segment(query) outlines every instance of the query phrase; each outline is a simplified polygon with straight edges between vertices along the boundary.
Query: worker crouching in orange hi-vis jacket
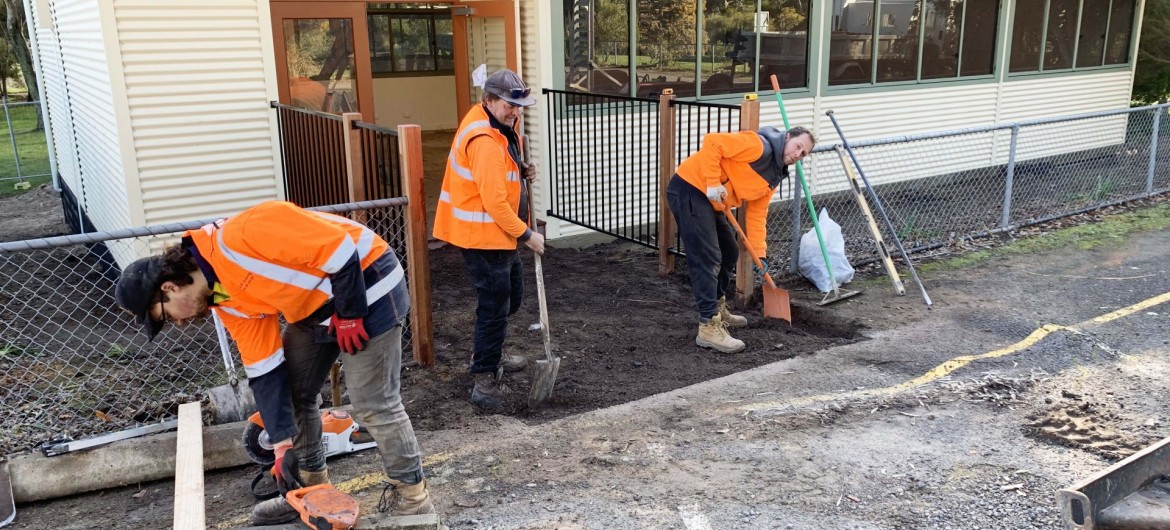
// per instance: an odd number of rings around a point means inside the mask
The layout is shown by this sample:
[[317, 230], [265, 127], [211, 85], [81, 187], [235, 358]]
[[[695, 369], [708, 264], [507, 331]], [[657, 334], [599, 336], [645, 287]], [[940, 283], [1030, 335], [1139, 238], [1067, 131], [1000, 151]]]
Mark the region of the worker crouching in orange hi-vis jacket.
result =
[[[329, 482], [322, 441], [322, 426], [317, 398], [333, 364], [341, 357], [354, 414], [376, 441], [384, 466], [399, 501], [394, 513], [404, 515], [434, 512], [421, 467], [421, 452], [400, 396], [401, 327], [410, 305], [402, 266], [388, 243], [362, 224], [340, 216], [304, 210], [288, 202], [261, 203], [227, 219], [185, 232], [180, 242], [158, 255], [136, 260], [122, 272], [115, 289], [117, 304], [135, 315], [151, 340], [167, 322], [181, 326], [215, 312], [237, 343], [253, 395], [277, 456], [273, 472], [282, 492], [296, 488], [297, 480], [309, 486]], [[280, 495], [253, 508], [252, 523], [260, 526], [294, 521], [299, 515]], [[282, 334], [278, 318], [282, 314], [288, 323]]]
[[517, 74], [507, 69], [494, 72], [486, 79], [481, 103], [473, 107], [463, 119], [452, 143], [435, 217], [434, 236], [460, 249], [477, 293], [477, 307], [470, 372], [476, 377], [470, 398], [478, 407], [495, 408], [503, 404], [507, 391], [503, 383], [503, 372], [522, 370], [528, 361], [520, 355], [504, 355], [502, 350], [509, 316], [519, 310], [522, 298], [522, 268], [518, 250], [519, 243], [539, 254], [544, 253], [544, 237], [528, 228], [528, 188], [521, 180], [529, 181], [535, 177], [535, 167], [526, 165], [521, 154], [520, 139], [515, 129], [524, 108], [536, 103], [529, 89]]
[[676, 221], [684, 249], [700, 320], [696, 345], [726, 353], [743, 351], [744, 342], [731, 336], [727, 328], [747, 326], [747, 318], [729, 312], [725, 294], [740, 253], [735, 231], [721, 211], [724, 207], [738, 207], [743, 200], [747, 202], [745, 233], [759, 258], [766, 264], [766, 224], [768, 208], [775, 190], [788, 174], [788, 167], [807, 156], [815, 144], [814, 136], [802, 126], [783, 131], [766, 126], [757, 132], [711, 133], [704, 136], [701, 148], [679, 165], [667, 188], [667, 201]]

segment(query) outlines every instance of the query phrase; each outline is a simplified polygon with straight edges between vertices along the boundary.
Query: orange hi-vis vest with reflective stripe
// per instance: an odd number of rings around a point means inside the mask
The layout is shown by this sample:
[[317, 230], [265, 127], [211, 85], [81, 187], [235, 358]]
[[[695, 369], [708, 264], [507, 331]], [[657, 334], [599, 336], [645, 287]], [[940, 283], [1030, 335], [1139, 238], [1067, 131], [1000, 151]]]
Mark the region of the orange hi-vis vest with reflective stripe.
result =
[[508, 151], [508, 138], [492, 127], [484, 105], [475, 105], [464, 118], [452, 143], [435, 217], [434, 237], [462, 248], [507, 250], [517, 248], [517, 239], [525, 233], [527, 226], [517, 213], [521, 195], [520, 170]]
[[700, 149], [682, 162], [676, 169], [676, 174], [704, 194], [707, 188], [723, 184], [727, 193], [722, 204], [737, 208], [742, 201], [747, 201], [744, 230], [752, 247], [760, 258], [766, 257], [767, 213], [774, 191], [766, 179], [752, 167], [752, 163], [757, 161], [765, 154], [764, 141], [754, 130], [729, 133], [708, 133], [703, 137]]
[[[214, 271], [220, 284], [230, 297], [212, 308], [236, 341], [249, 379], [269, 373], [283, 362], [284, 356], [278, 313], [291, 323], [308, 317], [334, 296], [329, 276], [342, 268], [356, 252], [363, 270], [388, 251], [389, 245], [365, 225], [337, 215], [305, 210], [287, 202], [273, 201], [257, 205], [235, 216], [185, 233], [196, 246], [201, 256]], [[393, 272], [376, 284], [366, 286], [367, 301], [382, 298], [405, 279], [400, 263]]]

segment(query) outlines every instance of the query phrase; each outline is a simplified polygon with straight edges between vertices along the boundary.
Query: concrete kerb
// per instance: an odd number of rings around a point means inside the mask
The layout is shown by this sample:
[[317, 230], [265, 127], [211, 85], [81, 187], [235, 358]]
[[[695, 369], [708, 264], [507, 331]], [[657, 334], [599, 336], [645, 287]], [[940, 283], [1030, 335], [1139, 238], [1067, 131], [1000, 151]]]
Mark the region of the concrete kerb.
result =
[[[51, 457], [35, 454], [16, 455], [10, 459], [9, 471], [16, 503], [25, 503], [174, 477], [177, 432], [170, 432], [121, 441], [93, 449]], [[252, 463], [244, 451], [240, 439], [247, 422], [242, 421], [208, 427], [203, 429], [204, 465], [205, 471], [248, 465]]]

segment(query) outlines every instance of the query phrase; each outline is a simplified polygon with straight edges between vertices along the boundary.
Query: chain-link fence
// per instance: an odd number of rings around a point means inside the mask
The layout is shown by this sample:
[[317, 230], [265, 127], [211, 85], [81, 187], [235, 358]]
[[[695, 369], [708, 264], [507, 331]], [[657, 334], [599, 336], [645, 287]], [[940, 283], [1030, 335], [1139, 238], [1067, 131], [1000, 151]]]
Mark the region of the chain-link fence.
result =
[[[869, 205], [891, 252], [895, 250], [893, 235], [898, 237], [908, 252], [939, 247], [961, 239], [993, 234], [1124, 201], [1170, 191], [1170, 124], [1166, 123], [1167, 105], [1155, 106], [851, 143], [859, 167], [884, 205], [895, 232], [891, 235], [871, 197]], [[847, 253], [852, 263], [867, 263], [877, 258], [867, 221], [853, 197], [835, 144], [819, 145], [805, 163], [816, 209], [825, 209], [843, 229]], [[802, 199], [797, 216], [793, 216], [793, 182], [787, 183], [783, 201], [772, 204], [768, 219], [769, 259], [772, 270], [790, 271], [799, 238], [793, 235], [813, 229]], [[848, 140], [848, 120], [840, 122]]]
[[[223, 345], [231, 350], [225, 356], [211, 318], [182, 327], [167, 326], [153, 342], [147, 342], [130, 315], [116, 306], [112, 288], [122, 265], [135, 257], [159, 251], [166, 243], [176, 242], [181, 232], [210, 222], [206, 220], [0, 244], [0, 403], [0, 454], [12, 453], [64, 435], [76, 438], [110, 432], [175, 417], [179, 403], [205, 398], [208, 388], [227, 383], [232, 376], [244, 379], [236, 350], [228, 341]], [[410, 266], [406, 254], [405, 197], [316, 208], [361, 219], [393, 247], [404, 267]], [[403, 323], [403, 349], [409, 352], [411, 341], [410, 321]]]
[[13, 185], [49, 180], [50, 170], [48, 151], [48, 144], [39, 102], [13, 102], [6, 98], [0, 98], [0, 104], [3, 108], [4, 120], [0, 122], [0, 141], [3, 145], [0, 149], [0, 186], [11, 189]]

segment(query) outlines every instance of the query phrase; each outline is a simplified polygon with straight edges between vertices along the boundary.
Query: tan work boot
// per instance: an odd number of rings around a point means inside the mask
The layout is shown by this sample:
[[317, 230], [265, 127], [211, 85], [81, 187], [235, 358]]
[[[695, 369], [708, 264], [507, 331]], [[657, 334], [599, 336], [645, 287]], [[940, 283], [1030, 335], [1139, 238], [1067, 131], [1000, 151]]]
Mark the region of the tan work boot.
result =
[[733, 314], [729, 311], [729, 306], [726, 301], [726, 297], [719, 298], [718, 313], [722, 321], [732, 328], [739, 327], [743, 327], [748, 325], [748, 319], [744, 316]]
[[723, 322], [718, 313], [705, 323], [700, 323], [698, 333], [695, 341], [698, 346], [707, 348], [711, 348], [723, 353], [736, 353], [742, 351], [745, 347], [745, 343], [732, 337], [727, 330], [726, 323]]
[[[299, 518], [299, 514], [282, 496], [277, 497], [263, 501], [254, 506], [250, 519], [252, 525], [261, 526], [276, 525], [291, 522]], [[299, 474], [306, 487], [321, 484], [329, 483], [328, 469], [327, 467], [317, 471], [300, 470]]]
[[[402, 516], [435, 513], [435, 508], [429, 497], [429, 493], [425, 479], [415, 484], [407, 484], [390, 478], [388, 486], [384, 489], [382, 499], [380, 499], [378, 509], [383, 511], [392, 506], [392, 516]], [[393, 495], [389, 499], [388, 495]]]

